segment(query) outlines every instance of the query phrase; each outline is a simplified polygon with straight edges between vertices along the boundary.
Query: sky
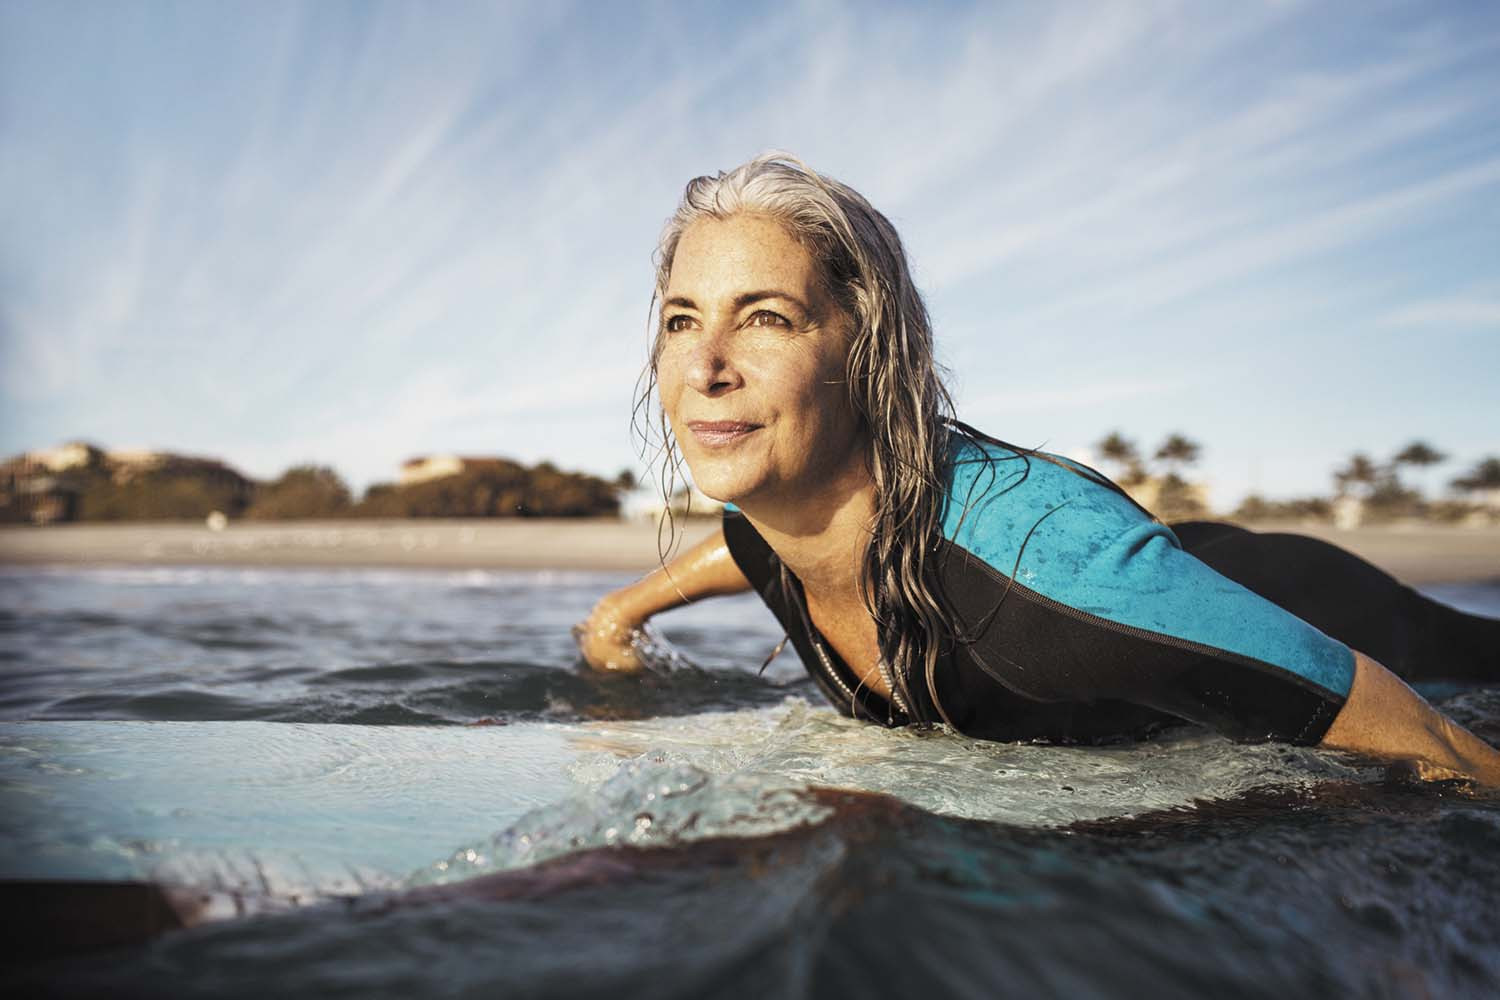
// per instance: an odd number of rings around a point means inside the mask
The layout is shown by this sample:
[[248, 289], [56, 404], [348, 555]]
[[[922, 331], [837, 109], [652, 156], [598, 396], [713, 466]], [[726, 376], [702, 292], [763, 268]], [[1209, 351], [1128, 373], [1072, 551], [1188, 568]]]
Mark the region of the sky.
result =
[[1383, 459], [1417, 437], [1451, 456], [1421, 480], [1434, 491], [1500, 444], [1500, 3], [744, 3], [83, 3], [0, 0], [0, 453], [79, 440], [217, 456], [260, 478], [305, 461], [333, 465], [357, 488], [393, 477], [404, 458], [431, 453], [495, 454], [605, 474], [646, 469], [630, 429], [633, 393], [647, 352], [654, 242], [688, 180], [782, 148], [862, 191], [901, 231], [930, 309], [961, 417], [1004, 440], [1078, 456], [1113, 429], [1149, 448], [1176, 430], [1199, 442], [1215, 505], [1230, 507], [1250, 490], [1277, 498], [1329, 492], [1332, 470], [1356, 449]]

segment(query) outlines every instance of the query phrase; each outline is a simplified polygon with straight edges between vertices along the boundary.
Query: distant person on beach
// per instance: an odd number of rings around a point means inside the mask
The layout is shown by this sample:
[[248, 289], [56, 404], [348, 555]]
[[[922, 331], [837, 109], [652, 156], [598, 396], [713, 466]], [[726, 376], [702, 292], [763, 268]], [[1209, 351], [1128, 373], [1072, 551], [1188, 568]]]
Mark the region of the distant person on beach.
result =
[[1438, 713], [1402, 680], [1500, 681], [1500, 622], [1467, 615], [1430, 601], [1341, 549], [1301, 536], [1257, 534], [1234, 526], [1201, 522], [1165, 526], [1101, 474], [1069, 459], [1002, 442], [957, 420], [935, 363], [929, 318], [893, 225], [857, 192], [784, 154], [767, 154], [721, 175], [691, 180], [659, 243], [656, 289], [658, 323], [643, 403], [658, 393], [671, 470], [679, 447], [699, 490], [727, 504], [720, 531], [644, 578], [603, 598], [575, 631], [584, 660], [598, 670], [642, 670], [640, 628], [652, 615], [690, 601], [754, 589], [772, 610], [822, 692], [844, 713], [890, 726], [940, 723], [982, 739], [1099, 742], [1139, 736], [1188, 719], [1239, 740], [1279, 740], [1403, 762], [1424, 778], [1466, 777], [1500, 787], [1500, 753]]

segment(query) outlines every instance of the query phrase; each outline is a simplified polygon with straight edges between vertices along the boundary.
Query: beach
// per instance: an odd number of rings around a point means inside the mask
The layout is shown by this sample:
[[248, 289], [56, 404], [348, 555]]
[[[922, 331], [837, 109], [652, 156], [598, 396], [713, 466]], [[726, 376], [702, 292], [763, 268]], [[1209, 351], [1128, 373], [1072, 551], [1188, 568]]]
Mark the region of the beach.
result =
[[[0, 529], [0, 565], [203, 565], [303, 567], [399, 567], [456, 569], [553, 569], [645, 572], [658, 564], [660, 550], [673, 539], [651, 522], [608, 519], [433, 519], [233, 522], [218, 532], [199, 522], [66, 524], [43, 527], [17, 526]], [[1257, 531], [1288, 531], [1320, 537], [1354, 552], [1402, 580], [1414, 584], [1479, 581], [1500, 578], [1500, 529], [1410, 523], [1343, 530], [1319, 524], [1278, 523], [1250, 525]], [[677, 522], [675, 545], [691, 546], [717, 528], [716, 518], [697, 518]]]
[[201, 522], [92, 523], [0, 528], [0, 565], [208, 565], [294, 567], [399, 567], [441, 569], [551, 569], [643, 572], [659, 564], [661, 551], [670, 543], [679, 549], [696, 543], [718, 526], [717, 518], [678, 520], [674, 537], [652, 523], [611, 519], [515, 519], [328, 520], [324, 521], [234, 521], [216, 532]]

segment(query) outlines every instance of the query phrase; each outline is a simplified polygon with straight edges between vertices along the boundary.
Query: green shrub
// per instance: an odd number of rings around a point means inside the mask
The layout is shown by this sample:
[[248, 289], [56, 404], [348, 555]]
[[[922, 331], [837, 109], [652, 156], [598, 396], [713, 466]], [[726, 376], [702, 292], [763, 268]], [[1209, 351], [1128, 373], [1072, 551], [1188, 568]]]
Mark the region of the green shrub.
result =
[[301, 465], [289, 469], [276, 480], [262, 485], [257, 489], [254, 501], [244, 514], [248, 519], [328, 518], [346, 515], [352, 507], [352, 497], [347, 486], [334, 470], [325, 466]]
[[496, 459], [470, 463], [462, 472], [409, 485], [379, 484], [372, 486], [352, 512], [360, 516], [397, 518], [462, 517], [566, 517], [609, 516], [619, 513], [618, 485], [584, 473], [562, 472], [547, 462], [531, 469], [509, 460]]

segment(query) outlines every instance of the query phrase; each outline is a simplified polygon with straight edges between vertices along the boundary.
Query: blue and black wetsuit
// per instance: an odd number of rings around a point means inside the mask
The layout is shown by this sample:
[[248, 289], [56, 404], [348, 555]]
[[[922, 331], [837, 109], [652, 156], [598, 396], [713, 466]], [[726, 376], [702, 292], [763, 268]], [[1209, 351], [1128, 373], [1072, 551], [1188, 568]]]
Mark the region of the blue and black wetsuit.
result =
[[[1226, 525], [1186, 524], [1176, 532], [1152, 518], [1095, 472], [1067, 461], [953, 436], [941, 544], [931, 582], [962, 628], [941, 646], [935, 685], [946, 716], [965, 734], [986, 739], [1092, 742], [1136, 736], [1184, 718], [1238, 739], [1318, 743], [1341, 707], [1354, 677], [1353, 646], [1411, 680], [1420, 660], [1451, 651], [1423, 638], [1443, 614], [1467, 620], [1447, 633], [1472, 639], [1452, 674], [1492, 677], [1500, 624], [1441, 608], [1337, 547], [1296, 536], [1259, 535]], [[781, 623], [812, 676], [832, 702], [846, 713], [892, 725], [940, 717], [923, 683], [911, 685], [921, 703], [905, 713], [861, 684], [811, 624], [801, 586], [742, 514], [729, 510], [723, 529], [732, 556]]]

